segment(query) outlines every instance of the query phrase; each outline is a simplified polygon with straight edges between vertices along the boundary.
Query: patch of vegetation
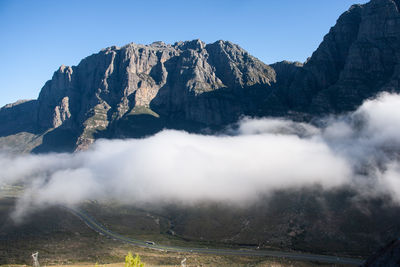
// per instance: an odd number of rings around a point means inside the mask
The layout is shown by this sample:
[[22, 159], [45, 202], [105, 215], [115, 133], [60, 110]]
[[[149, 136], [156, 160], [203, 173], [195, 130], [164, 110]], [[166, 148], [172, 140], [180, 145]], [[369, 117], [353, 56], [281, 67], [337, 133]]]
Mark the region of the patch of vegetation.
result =
[[150, 115], [155, 117], [158, 118], [160, 117], [159, 114], [158, 114], [149, 108], [144, 106], [136, 106], [128, 113], [128, 117], [130, 115]]
[[144, 267], [145, 265], [145, 264], [141, 262], [140, 256], [137, 253], [135, 257], [134, 258], [131, 252], [129, 252], [127, 256], [125, 258], [125, 267]]
[[42, 144], [43, 140], [43, 135], [38, 135], [26, 132], [21, 132], [16, 134], [7, 136], [0, 137], [0, 148], [7, 151], [21, 153], [25, 153], [30, 151], [36, 147]]

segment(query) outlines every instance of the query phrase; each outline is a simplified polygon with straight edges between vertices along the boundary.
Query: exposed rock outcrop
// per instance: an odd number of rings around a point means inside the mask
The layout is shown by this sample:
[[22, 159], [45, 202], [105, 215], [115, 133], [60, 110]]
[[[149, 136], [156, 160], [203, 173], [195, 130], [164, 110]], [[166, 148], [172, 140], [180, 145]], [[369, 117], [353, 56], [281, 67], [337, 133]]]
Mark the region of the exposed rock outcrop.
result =
[[[239, 116], [245, 113], [250, 100], [243, 96], [249, 91], [268, 91], [271, 84], [275, 82], [275, 73], [273, 69], [250, 55], [238, 46], [229, 42], [221, 41], [208, 45], [199, 40], [195, 40], [168, 45], [161, 42], [156, 42], [150, 45], [142, 45], [130, 44], [123, 47], [110, 47], [84, 59], [78, 66], [71, 67], [61, 66], [54, 74], [52, 79], [46, 83], [41, 92], [29, 119], [35, 126], [26, 130], [51, 135], [56, 133], [64, 138], [66, 133], [74, 140], [75, 148], [84, 149], [100, 136], [113, 137], [136, 137], [155, 132], [164, 127], [177, 127], [197, 130], [203, 127], [217, 127], [236, 120]], [[1, 114], [5, 118], [9, 118], [8, 114], [11, 109], [18, 113], [21, 105], [3, 107]]]
[[54, 73], [53, 78], [44, 85], [37, 100], [5, 106], [0, 111], [1, 137], [26, 132], [43, 137], [43, 144], [36, 151], [54, 150], [60, 140], [69, 140], [56, 150], [86, 149], [96, 138], [140, 137], [154, 133], [164, 128], [184, 129], [190, 131], [199, 131], [205, 128], [212, 131], [235, 121], [241, 116], [287, 116], [299, 120], [308, 120], [317, 115], [344, 112], [354, 109], [366, 99], [382, 91], [400, 91], [400, 16], [398, 0], [372, 0], [366, 4], [353, 6], [338, 19], [337, 23], [328, 33], [319, 47], [305, 64], [284, 61], [268, 66], [252, 56], [237, 45], [227, 41], [218, 41], [208, 45], [199, 40], [180, 42], [171, 45], [160, 42], [144, 45], [131, 44], [121, 47], [110, 47], [84, 59], [75, 67], [62, 66]]
[[323, 112], [323, 113], [348, 111], [356, 108], [364, 100], [375, 95], [381, 91], [399, 91], [400, 67], [400, 13], [394, 0], [373, 0], [366, 4], [353, 6], [344, 14], [340, 17], [337, 23], [325, 37], [323, 42], [304, 67], [307, 73], [304, 77], [298, 78], [294, 85], [299, 84], [299, 81], [303, 82], [305, 90], [312, 96], [309, 112]]

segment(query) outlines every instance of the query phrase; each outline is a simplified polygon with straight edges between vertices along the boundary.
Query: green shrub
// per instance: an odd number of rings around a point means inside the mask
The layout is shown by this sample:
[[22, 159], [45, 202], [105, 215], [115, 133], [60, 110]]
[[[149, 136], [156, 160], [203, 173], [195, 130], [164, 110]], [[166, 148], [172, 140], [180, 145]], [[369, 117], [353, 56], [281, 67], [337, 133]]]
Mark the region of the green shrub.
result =
[[131, 252], [129, 252], [127, 256], [125, 258], [125, 267], [144, 267], [145, 265], [145, 264], [141, 262], [140, 257], [137, 253], [135, 257], [133, 257]]

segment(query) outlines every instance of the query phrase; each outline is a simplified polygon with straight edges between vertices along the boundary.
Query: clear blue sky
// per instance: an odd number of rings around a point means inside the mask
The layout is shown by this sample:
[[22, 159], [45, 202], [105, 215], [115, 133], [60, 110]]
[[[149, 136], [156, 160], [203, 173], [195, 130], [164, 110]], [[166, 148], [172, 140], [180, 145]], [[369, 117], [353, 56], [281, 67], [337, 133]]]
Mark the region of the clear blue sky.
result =
[[159, 40], [169, 43], [182, 40], [200, 39], [208, 43], [218, 40], [229, 40], [238, 44], [265, 63], [271, 63], [282, 60], [303, 61], [317, 48], [323, 37], [335, 23], [336, 19], [353, 4], [367, 2], [367, 0], [193, 0], [125, 0], [72, 0], [68, 1], [44, 0], [0, 0], [0, 106], [20, 99], [37, 98], [40, 89], [60, 65], [76, 65], [85, 57], [111, 45], [122, 45], [132, 42], [146, 44]]

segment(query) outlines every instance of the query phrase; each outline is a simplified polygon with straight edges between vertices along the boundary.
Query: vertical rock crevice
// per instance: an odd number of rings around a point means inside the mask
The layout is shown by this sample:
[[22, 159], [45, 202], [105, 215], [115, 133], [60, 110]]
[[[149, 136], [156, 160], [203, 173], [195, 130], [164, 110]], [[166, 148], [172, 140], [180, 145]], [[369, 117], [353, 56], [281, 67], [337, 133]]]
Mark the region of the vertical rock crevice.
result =
[[400, 12], [400, 0], [393, 0], [396, 6], [398, 12]]

